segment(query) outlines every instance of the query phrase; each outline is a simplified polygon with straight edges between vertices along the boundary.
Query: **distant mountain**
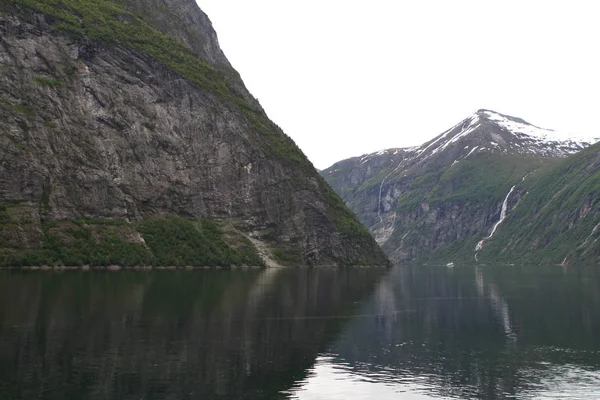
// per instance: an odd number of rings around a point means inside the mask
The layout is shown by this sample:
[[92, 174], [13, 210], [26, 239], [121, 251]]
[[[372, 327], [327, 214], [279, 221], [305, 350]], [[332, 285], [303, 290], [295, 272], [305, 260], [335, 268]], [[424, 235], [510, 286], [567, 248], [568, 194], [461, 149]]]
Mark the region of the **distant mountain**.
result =
[[[544, 199], [550, 195], [537, 185], [549, 185], [547, 176], [553, 176], [552, 185], [558, 191], [573, 193], [579, 186], [584, 175], [590, 180], [589, 196], [570, 198], [569, 209], [561, 209], [565, 213], [575, 213], [595, 204], [598, 198], [594, 179], [599, 171], [592, 162], [587, 169], [575, 173], [571, 163], [580, 164], [579, 157], [594, 157], [596, 146], [585, 152], [580, 152], [595, 142], [594, 138], [569, 136], [535, 126], [521, 119], [486, 110], [480, 110], [420, 147], [389, 149], [341, 161], [320, 173], [368, 228], [388, 255], [396, 262], [430, 259], [447, 262], [461, 260], [483, 262], [503, 261], [509, 262], [518, 257], [500, 248], [493, 251], [501, 236], [507, 234], [507, 225], [516, 223], [523, 227], [518, 244], [510, 242], [513, 249], [523, 251], [527, 246], [537, 252], [544, 252], [554, 236], [535, 243], [525, 234], [525, 230], [536, 228], [532, 224], [514, 220], [513, 212], [517, 204], [522, 212], [526, 212], [524, 204], [531, 202], [528, 190]], [[537, 261], [563, 262], [569, 250], [561, 247], [552, 257], [530, 258]], [[531, 209], [528, 217], [545, 226], [541, 221], [551, 216]], [[593, 259], [595, 253], [588, 251], [578, 255], [580, 261]], [[590, 222], [600, 218], [596, 212], [588, 212]], [[579, 225], [578, 221], [565, 217], [562, 222]], [[523, 253], [519, 258], [525, 262], [529, 257]], [[570, 186], [571, 192], [561, 186], [559, 182]], [[572, 182], [561, 178], [570, 177]], [[556, 227], [563, 234], [567, 232]]]

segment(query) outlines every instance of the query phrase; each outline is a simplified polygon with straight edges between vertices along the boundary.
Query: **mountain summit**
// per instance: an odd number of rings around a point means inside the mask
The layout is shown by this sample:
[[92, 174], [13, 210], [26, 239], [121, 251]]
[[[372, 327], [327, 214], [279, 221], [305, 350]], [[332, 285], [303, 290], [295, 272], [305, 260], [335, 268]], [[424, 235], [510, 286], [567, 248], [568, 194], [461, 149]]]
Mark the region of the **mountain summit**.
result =
[[459, 147], [464, 144], [460, 149], [455, 149], [454, 154], [457, 158], [461, 156], [466, 157], [477, 152], [499, 152], [507, 154], [528, 154], [549, 157], [563, 157], [575, 153], [592, 144], [595, 140], [588, 138], [577, 138], [571, 135], [560, 134], [552, 130], [541, 128], [531, 124], [519, 118], [509, 116], [493, 111], [481, 109], [437, 137], [415, 150], [421, 160], [443, 152], [452, 147]]
[[455, 257], [449, 260], [482, 258], [478, 252], [483, 251], [500, 232], [504, 221], [510, 219], [511, 211], [526, 195], [531, 185], [565, 159], [569, 160], [593, 143], [594, 139], [578, 138], [535, 126], [522, 119], [487, 110], [481, 109], [433, 139], [418, 147], [389, 149], [341, 161], [320, 173], [371, 231], [380, 245], [395, 262], [403, 262], [417, 259]]

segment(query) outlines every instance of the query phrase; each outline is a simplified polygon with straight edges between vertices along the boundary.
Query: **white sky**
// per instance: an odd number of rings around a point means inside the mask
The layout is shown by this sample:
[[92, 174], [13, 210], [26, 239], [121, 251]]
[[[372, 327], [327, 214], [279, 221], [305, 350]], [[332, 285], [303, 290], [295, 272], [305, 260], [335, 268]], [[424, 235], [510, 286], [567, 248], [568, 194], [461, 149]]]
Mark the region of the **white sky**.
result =
[[383, 0], [196, 0], [215, 26], [222, 49], [253, 95], [257, 97], [271, 119], [293, 138], [318, 169], [323, 169], [342, 159], [386, 148], [418, 145], [446, 130], [479, 108], [485, 108], [522, 118], [538, 126], [566, 132], [600, 136], [597, 120], [600, 113], [600, 1], [566, 0], [471, 1]]

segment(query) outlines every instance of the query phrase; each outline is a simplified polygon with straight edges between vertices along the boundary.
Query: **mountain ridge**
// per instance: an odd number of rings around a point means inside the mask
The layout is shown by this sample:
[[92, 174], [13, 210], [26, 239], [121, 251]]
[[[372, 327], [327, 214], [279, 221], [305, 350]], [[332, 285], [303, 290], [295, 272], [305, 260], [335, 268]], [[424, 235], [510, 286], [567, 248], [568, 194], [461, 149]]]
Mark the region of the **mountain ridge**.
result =
[[480, 109], [451, 128], [420, 146], [388, 149], [340, 161], [320, 173], [360, 218], [394, 262], [402, 262], [435, 258], [438, 252], [446, 258], [458, 253], [466, 255], [460, 259], [473, 261], [478, 243], [486, 245], [498, 234], [494, 226], [500, 231], [513, 208], [527, 195], [529, 181], [533, 180], [533, 173], [545, 174], [554, 165], [577, 154], [591, 144], [583, 140], [558, 140], [552, 131], [537, 127], [520, 118], [511, 117], [485, 109]]
[[[552, 145], [559, 146], [555, 155], [563, 156], [574, 153], [600, 140], [592, 136], [560, 134], [553, 130], [539, 127], [520, 118], [511, 116], [487, 109], [480, 109], [441, 134], [425, 142], [421, 146], [398, 147], [379, 150], [375, 152], [364, 154], [346, 159], [360, 158], [362, 162], [371, 157], [391, 152], [413, 152], [427, 154], [427, 150], [450, 134], [449, 142], [444, 142], [440, 147], [444, 148], [455, 141], [470, 134], [479, 133], [476, 129], [483, 119], [485, 123], [491, 123], [507, 130], [514, 135], [519, 135], [523, 139], [535, 142], [539, 146], [544, 146], [548, 147], [545, 151], [541, 151], [542, 155], [549, 152]], [[515, 122], [521, 126], [510, 126], [506, 121]], [[451, 135], [453, 131], [462, 127], [461, 132]], [[441, 150], [434, 147], [430, 151], [434, 153]], [[335, 163], [325, 169], [326, 170], [333, 168]], [[480, 152], [486, 148], [479, 148]], [[495, 150], [489, 148], [487, 150]]]

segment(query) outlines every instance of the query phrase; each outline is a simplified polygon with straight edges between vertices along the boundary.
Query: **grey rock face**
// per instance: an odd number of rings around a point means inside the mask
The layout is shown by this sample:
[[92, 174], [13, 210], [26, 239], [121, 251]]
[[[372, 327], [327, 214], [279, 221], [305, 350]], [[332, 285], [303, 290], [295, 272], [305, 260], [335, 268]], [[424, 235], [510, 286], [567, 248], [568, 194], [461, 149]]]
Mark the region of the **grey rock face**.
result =
[[[370, 237], [359, 241], [339, 231], [331, 207], [331, 191], [313, 168], [299, 168], [283, 159], [270, 156], [268, 139], [260, 134], [236, 107], [199, 88], [145, 54], [121, 47], [76, 40], [49, 30], [42, 15], [28, 18], [9, 14], [0, 18], [3, 33], [0, 40], [0, 202], [26, 207], [37, 222], [94, 218], [126, 219], [133, 222], [148, 218], [181, 216], [192, 219], [206, 217], [228, 222], [249, 236], [266, 243], [270, 248], [295, 253], [302, 264], [388, 263], [385, 257]], [[206, 16], [189, 0], [126, 2], [135, 13], [149, 7], [164, 7], [178, 18], [160, 17], [154, 22], [188, 45], [202, 58], [225, 69], [231, 68], [218, 46], [214, 32]], [[195, 24], [190, 31], [175, 28], [181, 24]], [[251, 97], [239, 80], [238, 85], [245, 98]]]

